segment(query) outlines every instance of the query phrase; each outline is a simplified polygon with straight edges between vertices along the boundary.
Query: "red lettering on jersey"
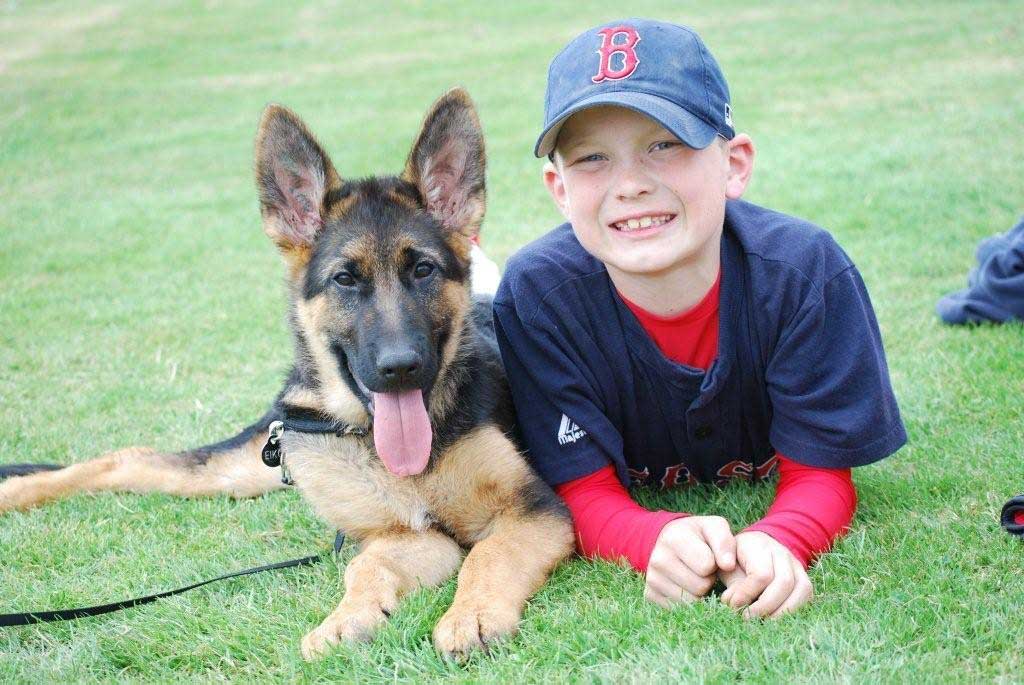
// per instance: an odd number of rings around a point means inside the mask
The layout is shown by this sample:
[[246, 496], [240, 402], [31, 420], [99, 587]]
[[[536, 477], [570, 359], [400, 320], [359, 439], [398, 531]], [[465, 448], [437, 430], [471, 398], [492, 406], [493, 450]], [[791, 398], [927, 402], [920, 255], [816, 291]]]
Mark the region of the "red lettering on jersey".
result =
[[739, 460], [735, 460], [726, 464], [719, 469], [716, 474], [719, 477], [715, 480], [717, 485], [723, 485], [730, 480], [734, 478], [742, 478], [749, 481], [754, 472], [753, 464]]
[[775, 471], [778, 465], [779, 461], [778, 455], [773, 455], [771, 458], [756, 468], [756, 473], [759, 480], [765, 479]]
[[650, 476], [649, 467], [645, 467], [641, 470], [639, 469], [627, 468], [628, 474], [633, 485], [644, 485]]
[[660, 482], [661, 488], [664, 489], [678, 485], [691, 485], [697, 482], [685, 464], [678, 464], [666, 468], [665, 472]]
[[[618, 26], [604, 29], [598, 32], [602, 37], [602, 44], [598, 50], [600, 61], [598, 72], [591, 80], [595, 83], [599, 83], [605, 80], [621, 80], [631, 75], [639, 65], [640, 61], [636, 54], [635, 47], [640, 40], [640, 36], [634, 28], [629, 26]], [[615, 54], [621, 54], [623, 58], [623, 66], [619, 69], [614, 69], [611, 64], [612, 58]], [[615, 43], [614, 38], [619, 35], [626, 35], [625, 42]]]

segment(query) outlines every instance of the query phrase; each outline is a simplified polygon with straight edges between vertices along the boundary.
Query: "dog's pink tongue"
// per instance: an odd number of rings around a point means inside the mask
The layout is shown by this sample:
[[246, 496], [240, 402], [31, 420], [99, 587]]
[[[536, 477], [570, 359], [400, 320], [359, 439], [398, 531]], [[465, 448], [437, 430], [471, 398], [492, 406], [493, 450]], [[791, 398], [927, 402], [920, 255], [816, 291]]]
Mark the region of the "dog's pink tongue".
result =
[[390, 472], [400, 477], [420, 474], [428, 464], [432, 441], [432, 430], [424, 402], [422, 391], [417, 389], [403, 392], [391, 393], [373, 393], [374, 416], [373, 421], [374, 444], [378, 455]]

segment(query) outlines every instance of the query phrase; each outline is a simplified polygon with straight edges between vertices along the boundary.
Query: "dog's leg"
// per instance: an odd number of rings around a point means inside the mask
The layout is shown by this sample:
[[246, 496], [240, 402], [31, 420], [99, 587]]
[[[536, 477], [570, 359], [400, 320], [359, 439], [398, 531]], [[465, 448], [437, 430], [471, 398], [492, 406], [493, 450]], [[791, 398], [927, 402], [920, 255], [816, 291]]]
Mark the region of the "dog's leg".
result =
[[396, 608], [401, 597], [418, 588], [436, 586], [452, 575], [462, 557], [462, 550], [451, 538], [436, 531], [428, 531], [422, 533], [410, 532], [387, 533], [370, 539], [359, 554], [349, 562], [344, 575], [346, 591], [340, 605], [315, 629], [304, 637], [301, 646], [302, 656], [308, 660], [320, 657], [331, 646], [343, 641], [369, 640]]
[[540, 588], [556, 565], [571, 554], [574, 542], [571, 517], [563, 502], [531, 470], [509, 439], [496, 426], [485, 426], [467, 435], [451, 447], [428, 477], [435, 514], [466, 539], [476, 541], [463, 563], [453, 604], [436, 626], [433, 635], [435, 647], [445, 655], [462, 656], [501, 636], [515, 634], [527, 599]]
[[232, 440], [211, 447], [178, 453], [161, 453], [148, 448], [131, 447], [61, 469], [10, 478], [0, 482], [0, 513], [12, 510], [23, 510], [76, 493], [105, 491], [158, 492], [191, 497], [225, 494], [235, 497], [251, 497], [282, 487], [279, 469], [266, 467], [259, 456], [267, 437], [252, 426]]
[[500, 516], [495, 522], [492, 534], [474, 546], [467, 556], [459, 573], [458, 585], [453, 604], [437, 624], [433, 633], [434, 644], [439, 651], [449, 656], [464, 657], [472, 650], [482, 648], [493, 640], [516, 632], [526, 602], [542, 585], [555, 566], [572, 552], [572, 524], [565, 516], [541, 514], [533, 516]]

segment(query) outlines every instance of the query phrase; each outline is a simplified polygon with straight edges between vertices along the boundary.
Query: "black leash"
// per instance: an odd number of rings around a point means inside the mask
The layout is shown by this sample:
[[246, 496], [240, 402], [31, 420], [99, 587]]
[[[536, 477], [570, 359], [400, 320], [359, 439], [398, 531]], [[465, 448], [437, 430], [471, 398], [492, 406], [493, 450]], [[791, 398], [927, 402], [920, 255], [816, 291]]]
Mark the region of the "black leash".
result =
[[[0, 614], [0, 627], [22, 626], [38, 623], [73, 620], [110, 613], [154, 602], [159, 599], [183, 593], [219, 581], [268, 571], [316, 564], [324, 559], [324, 553], [247, 569], [227, 574], [180, 588], [127, 600], [84, 608]], [[308, 433], [365, 436], [368, 432], [367, 428], [353, 426], [327, 419], [317, 411], [296, 407], [285, 407], [284, 421], [275, 421], [270, 424], [268, 441], [262, 451], [262, 459], [268, 467], [281, 467], [283, 482], [289, 485], [294, 484], [285, 465], [279, 439], [285, 430]], [[13, 464], [0, 466], [0, 478], [24, 475], [46, 470], [55, 470], [63, 467], [47, 464]], [[334, 555], [339, 554], [345, 540], [345, 533], [337, 531], [334, 543]]]
[[[312, 565], [325, 559], [325, 554], [319, 554], [247, 569], [227, 574], [180, 588], [132, 599], [96, 606], [73, 609], [0, 614], [0, 627], [22, 626], [38, 623], [74, 620], [92, 616], [96, 616], [151, 603], [159, 599], [179, 594], [216, 582], [242, 576], [251, 575], [265, 571]], [[334, 544], [334, 554], [339, 553], [345, 539], [345, 534], [338, 530]]]
[[1011, 498], [1004, 506], [1001, 513], [1001, 525], [1009, 534], [1024, 538], [1024, 494]]

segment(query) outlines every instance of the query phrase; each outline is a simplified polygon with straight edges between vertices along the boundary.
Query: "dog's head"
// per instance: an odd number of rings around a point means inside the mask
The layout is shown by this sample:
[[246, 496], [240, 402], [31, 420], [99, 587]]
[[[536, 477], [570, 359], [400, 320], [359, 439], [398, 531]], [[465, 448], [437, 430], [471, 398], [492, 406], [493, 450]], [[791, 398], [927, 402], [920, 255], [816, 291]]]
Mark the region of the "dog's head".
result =
[[473, 104], [464, 90], [455, 89], [442, 96], [429, 111], [400, 176], [383, 176], [344, 182], [324, 151], [300, 119], [288, 109], [273, 104], [264, 111], [256, 142], [256, 175], [265, 232], [278, 245], [287, 265], [300, 356], [315, 377], [319, 403], [339, 418], [354, 423], [365, 422], [367, 412], [373, 414], [375, 447], [383, 463], [398, 476], [420, 473], [428, 465], [432, 436], [429, 411], [445, 400], [431, 397], [454, 357], [469, 304], [470, 239], [478, 233], [485, 209], [485, 159], [482, 133]]

